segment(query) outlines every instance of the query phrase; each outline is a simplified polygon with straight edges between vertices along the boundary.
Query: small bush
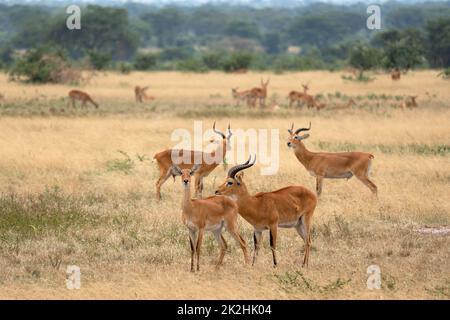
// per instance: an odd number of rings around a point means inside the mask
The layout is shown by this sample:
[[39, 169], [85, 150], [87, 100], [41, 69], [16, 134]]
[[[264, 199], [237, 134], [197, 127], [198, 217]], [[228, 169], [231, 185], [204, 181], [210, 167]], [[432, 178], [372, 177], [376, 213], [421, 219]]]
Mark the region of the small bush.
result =
[[230, 72], [241, 69], [248, 69], [248, 68], [252, 62], [253, 57], [250, 53], [240, 52], [236, 52], [232, 54], [231, 54], [224, 63], [223, 67], [225, 71]]
[[102, 70], [106, 69], [110, 66], [112, 59], [112, 57], [110, 53], [91, 51], [88, 53], [90, 61], [94, 69], [98, 70]]
[[152, 69], [156, 66], [157, 62], [157, 57], [153, 54], [138, 54], [135, 58], [134, 64], [134, 68], [137, 70], [148, 70]]
[[63, 83], [78, 82], [81, 78], [81, 73], [71, 68], [64, 54], [60, 50], [45, 48], [38, 48], [27, 52], [24, 56], [16, 60], [8, 75], [13, 79], [21, 78], [23, 75], [26, 79], [26, 81], [37, 83], [46, 83], [50, 82], [57, 83]]

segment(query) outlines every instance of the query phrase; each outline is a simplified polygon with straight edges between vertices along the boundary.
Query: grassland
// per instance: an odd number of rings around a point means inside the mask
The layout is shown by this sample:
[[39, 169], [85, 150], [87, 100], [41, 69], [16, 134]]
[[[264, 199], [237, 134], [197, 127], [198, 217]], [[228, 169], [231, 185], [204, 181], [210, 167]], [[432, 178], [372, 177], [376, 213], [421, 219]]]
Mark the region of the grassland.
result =
[[[101, 104], [99, 109], [71, 109], [64, 98], [70, 87], [57, 85], [38, 86], [7, 82], [6, 76], [0, 75], [0, 91], [5, 97], [0, 106], [0, 298], [192, 298], [301, 299], [305, 298], [450, 299], [450, 234], [421, 234], [418, 229], [426, 227], [450, 227], [450, 117], [448, 81], [437, 78], [434, 71], [411, 72], [395, 83], [387, 75], [378, 74], [372, 83], [343, 82], [340, 73], [314, 72], [271, 75], [269, 104], [281, 106], [276, 112], [235, 107], [230, 98], [230, 87], [248, 88], [258, 84], [260, 78], [270, 75], [253, 73], [243, 75], [164, 73], [103, 74], [78, 89], [87, 91]], [[378, 201], [358, 180], [325, 180], [324, 191], [314, 217], [313, 246], [308, 270], [300, 268], [303, 244], [294, 230], [280, 230], [278, 244], [279, 268], [272, 268], [267, 234], [258, 264], [254, 268], [243, 265], [240, 251], [227, 234], [231, 246], [222, 269], [214, 271], [218, 249], [211, 236], [207, 236], [202, 253], [203, 271], [193, 274], [189, 272], [189, 248], [186, 230], [181, 221], [179, 180], [163, 185], [163, 201], [158, 204], [153, 193], [158, 171], [150, 159], [154, 153], [171, 146], [170, 135], [174, 128], [193, 129], [193, 120], [203, 120], [206, 128], [216, 119], [221, 128], [230, 122], [233, 128], [280, 128], [280, 170], [276, 176], [260, 176], [258, 166], [246, 172], [246, 182], [253, 192], [271, 190], [291, 184], [300, 184], [314, 190], [314, 181], [286, 146], [284, 133], [293, 120], [298, 126], [312, 122], [311, 136], [305, 143], [312, 150], [358, 150], [372, 152], [375, 156], [372, 176], [379, 189]], [[354, 97], [359, 106], [346, 110], [321, 112], [285, 108], [287, 92], [310, 80], [311, 93], [320, 95], [330, 104], [345, 102], [348, 97]], [[65, 267], [71, 263], [81, 267], [83, 288], [72, 291], [65, 288]], [[366, 268], [372, 264], [380, 265], [382, 274], [382, 289], [373, 291], [366, 289]], [[157, 97], [157, 101], [135, 106], [132, 89], [137, 84], [150, 86], [149, 93]], [[226, 175], [220, 166], [206, 179], [205, 194], [211, 194]], [[403, 111], [396, 107], [405, 96], [419, 94], [419, 108]], [[251, 248], [252, 229], [241, 218], [239, 225]]]

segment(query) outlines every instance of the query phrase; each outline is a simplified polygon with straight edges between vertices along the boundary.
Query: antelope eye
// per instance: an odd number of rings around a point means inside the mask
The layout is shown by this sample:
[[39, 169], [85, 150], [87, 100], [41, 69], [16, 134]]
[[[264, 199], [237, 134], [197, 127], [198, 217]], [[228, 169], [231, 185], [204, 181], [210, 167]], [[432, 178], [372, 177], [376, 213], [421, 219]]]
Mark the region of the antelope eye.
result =
[[233, 182], [232, 181], [228, 181], [227, 184], [227, 186], [232, 186], [233, 184]]

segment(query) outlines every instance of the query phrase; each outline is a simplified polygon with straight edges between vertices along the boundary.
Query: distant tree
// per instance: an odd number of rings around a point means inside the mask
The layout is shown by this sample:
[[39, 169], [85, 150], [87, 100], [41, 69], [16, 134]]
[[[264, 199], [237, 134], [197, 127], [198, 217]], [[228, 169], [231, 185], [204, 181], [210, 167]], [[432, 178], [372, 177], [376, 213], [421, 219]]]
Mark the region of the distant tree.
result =
[[427, 35], [428, 41], [428, 59], [433, 67], [450, 67], [450, 17], [445, 18], [441, 18], [434, 21], [430, 21], [426, 26]]
[[385, 68], [392, 68], [397, 67], [403, 69], [410, 69], [424, 62], [425, 47], [424, 46], [425, 40], [423, 34], [418, 29], [408, 28], [402, 31], [396, 30], [390, 30], [380, 33], [373, 39], [372, 43], [383, 49], [383, 56], [382, 63]]
[[65, 54], [62, 50], [49, 47], [41, 47], [29, 50], [24, 56], [17, 59], [9, 71], [10, 77], [14, 79], [25, 77], [28, 82], [45, 83], [49, 82], [62, 83], [79, 80], [78, 78], [74, 78], [75, 73], [70, 72], [70, 67]]
[[141, 53], [136, 55], [134, 62], [134, 68], [137, 70], [148, 70], [152, 69], [156, 66], [157, 62], [157, 60], [156, 55], [152, 54], [143, 54]]
[[185, 23], [185, 17], [181, 10], [175, 7], [167, 7], [157, 11], [144, 14], [142, 17], [143, 20], [148, 22], [151, 26], [154, 31], [155, 35], [158, 39], [158, 46], [161, 47], [173, 46], [178, 35], [183, 31], [183, 27]]
[[302, 45], [308, 44], [316, 46], [320, 48], [325, 47], [342, 40], [347, 36], [354, 34], [359, 30], [365, 28], [365, 16], [356, 13], [332, 10], [328, 12], [324, 13], [301, 16], [292, 22], [288, 29], [288, 33], [295, 44]]
[[59, 17], [52, 23], [47, 36], [49, 42], [60, 45], [67, 49], [73, 56], [78, 57], [84, 55], [89, 51], [100, 52], [107, 52], [111, 53], [113, 59], [120, 60], [126, 60], [133, 56], [137, 49], [138, 43], [138, 36], [132, 32], [129, 25], [127, 10], [120, 8], [114, 8], [89, 5], [83, 10], [82, 21], [82, 29], [80, 32], [68, 30], [65, 24], [65, 20]]
[[110, 66], [112, 59], [111, 53], [103, 52], [89, 51], [88, 53], [89, 59], [91, 64], [95, 70], [102, 70], [106, 69]]
[[363, 78], [363, 72], [371, 69], [376, 67], [380, 65], [380, 59], [381, 55], [379, 49], [369, 47], [364, 45], [357, 45], [352, 49], [350, 53], [349, 64], [356, 68], [360, 70], [359, 78]]
[[249, 68], [253, 58], [251, 54], [250, 53], [242, 52], [235, 52], [230, 55], [226, 61], [225, 61], [223, 66], [225, 71], [232, 71], [241, 69], [245, 69]]
[[277, 32], [270, 32], [266, 34], [265, 33], [263, 40], [263, 44], [265, 49], [267, 53], [272, 54], [276, 54], [280, 52], [282, 47], [280, 34]]
[[243, 38], [251, 38], [256, 39], [260, 37], [260, 35], [258, 27], [253, 21], [239, 20], [234, 20], [227, 24], [225, 31], [227, 35], [231, 36], [235, 36]]

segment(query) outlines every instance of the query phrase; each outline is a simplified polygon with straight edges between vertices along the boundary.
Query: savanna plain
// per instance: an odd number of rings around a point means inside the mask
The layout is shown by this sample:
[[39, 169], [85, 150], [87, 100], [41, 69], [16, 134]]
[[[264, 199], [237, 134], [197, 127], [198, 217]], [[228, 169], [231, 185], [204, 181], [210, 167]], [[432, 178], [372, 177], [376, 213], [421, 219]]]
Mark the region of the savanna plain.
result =
[[[392, 81], [388, 74], [372, 74], [373, 81], [362, 83], [342, 79], [343, 72], [317, 72], [279, 74], [259, 73], [235, 74], [211, 73], [201, 74], [162, 72], [121, 74], [100, 72], [87, 83], [78, 86], [58, 85], [34, 85], [8, 81], [7, 75], [0, 74], [0, 92], [5, 97], [0, 103], [0, 298], [133, 299], [450, 299], [450, 285], [450, 82], [437, 77], [437, 71], [416, 71], [403, 75], [400, 81]], [[313, 217], [312, 249], [308, 268], [302, 268], [303, 242], [293, 228], [278, 231], [278, 267], [273, 269], [268, 234], [263, 235], [264, 244], [256, 266], [244, 265], [241, 250], [226, 232], [229, 247], [223, 267], [215, 271], [218, 248], [211, 234], [207, 234], [202, 248], [200, 272], [190, 273], [188, 232], [181, 220], [182, 187], [179, 179], [169, 179], [162, 188], [162, 201], [156, 201], [154, 186], [159, 173], [152, 158], [155, 153], [175, 145], [170, 136], [174, 129], [182, 128], [192, 132], [195, 120], [202, 121], [205, 131], [215, 122], [222, 131], [230, 123], [232, 129], [279, 129], [279, 169], [277, 174], [261, 176], [259, 164], [246, 171], [246, 183], [252, 193], [274, 190], [289, 185], [302, 185], [314, 191], [315, 182], [286, 145], [290, 124], [304, 128], [311, 120], [312, 128], [305, 144], [310, 151], [364, 151], [374, 154], [371, 178], [378, 186], [378, 199], [359, 180], [325, 180], [324, 189]], [[270, 79], [266, 109], [249, 108], [242, 103], [238, 108], [231, 97], [231, 87], [246, 89], [259, 85], [261, 77]], [[309, 83], [310, 94], [317, 95], [328, 107], [318, 111], [295, 107], [288, 109], [286, 96], [291, 89], [301, 91], [301, 83]], [[88, 92], [101, 107], [71, 108], [66, 98], [69, 90], [74, 88]], [[211, 195], [227, 175], [221, 164], [205, 180], [204, 195]], [[67, 265], [78, 265], [81, 270], [81, 289], [68, 291], [65, 284]], [[381, 269], [381, 290], [367, 289], [367, 267], [374, 264]], [[134, 85], [149, 86], [148, 93], [157, 98], [138, 105], [134, 102]], [[239, 217], [239, 228], [252, 252], [252, 227]], [[419, 107], [404, 110], [398, 107], [406, 96], [416, 96]], [[357, 103], [350, 108], [332, 110], [332, 106], [346, 103], [350, 97]]]

